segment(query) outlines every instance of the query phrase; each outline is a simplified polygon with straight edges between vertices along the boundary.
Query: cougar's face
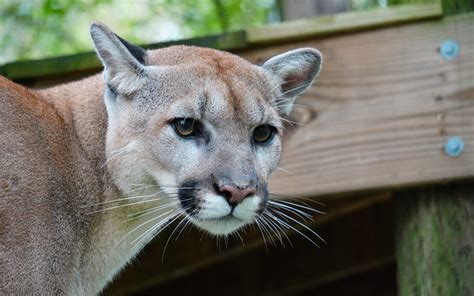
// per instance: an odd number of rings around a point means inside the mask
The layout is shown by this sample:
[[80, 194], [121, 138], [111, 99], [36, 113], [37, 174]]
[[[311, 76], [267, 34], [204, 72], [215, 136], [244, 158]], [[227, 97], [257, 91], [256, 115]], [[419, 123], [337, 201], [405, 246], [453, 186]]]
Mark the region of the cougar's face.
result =
[[107, 86], [105, 98], [109, 118], [107, 140], [107, 166], [115, 182], [125, 194], [133, 189], [133, 184], [148, 185], [152, 188], [158, 188], [164, 198], [175, 201], [176, 210], [199, 227], [213, 234], [220, 235], [228, 234], [255, 220], [265, 210], [268, 199], [268, 178], [277, 167], [281, 152], [282, 116], [288, 113], [296, 95], [307, 88], [317, 74], [321, 60], [319, 53], [313, 49], [303, 49], [286, 53], [271, 59], [262, 66], [257, 66], [231, 54], [209, 49], [190, 47], [173, 47], [147, 52], [121, 39], [103, 27], [92, 28], [92, 34], [98, 54], [105, 66], [104, 77]]
[[[155, 182], [169, 198], [177, 198], [183, 214], [198, 226], [214, 234], [227, 234], [253, 221], [265, 209], [268, 198], [268, 177], [277, 167], [281, 150], [281, 121], [276, 107], [271, 102], [270, 84], [262, 81], [266, 75], [255, 66], [248, 67], [254, 72], [252, 80], [228, 73], [219, 78], [212, 67], [191, 66], [184, 69], [149, 69], [149, 81], [131, 97], [117, 97], [120, 110], [115, 123], [110, 124], [108, 145], [117, 152], [128, 145], [133, 152], [124, 153], [121, 161], [127, 160], [125, 166], [115, 166], [118, 162], [110, 162], [112, 170], [122, 174], [114, 174], [119, 183], [141, 184]], [[180, 80], [185, 75], [192, 76], [192, 80]], [[173, 80], [165, 86], [162, 82]]]

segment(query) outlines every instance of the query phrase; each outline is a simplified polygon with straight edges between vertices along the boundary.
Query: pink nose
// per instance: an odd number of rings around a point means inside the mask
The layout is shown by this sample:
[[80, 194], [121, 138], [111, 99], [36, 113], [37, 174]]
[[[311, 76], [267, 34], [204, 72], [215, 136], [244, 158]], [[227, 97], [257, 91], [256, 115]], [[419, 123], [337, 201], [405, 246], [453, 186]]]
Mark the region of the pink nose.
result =
[[253, 187], [249, 187], [242, 189], [241, 189], [233, 185], [224, 185], [219, 187], [219, 190], [223, 193], [230, 197], [228, 199], [230, 203], [239, 203], [245, 198], [256, 193], [256, 188], [252, 186]]

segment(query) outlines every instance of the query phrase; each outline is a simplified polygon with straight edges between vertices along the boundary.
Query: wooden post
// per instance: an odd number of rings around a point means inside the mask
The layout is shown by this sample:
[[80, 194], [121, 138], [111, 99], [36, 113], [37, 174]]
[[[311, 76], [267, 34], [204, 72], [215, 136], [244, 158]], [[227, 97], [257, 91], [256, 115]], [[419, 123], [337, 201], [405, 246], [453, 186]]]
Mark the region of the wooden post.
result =
[[399, 295], [474, 295], [474, 183], [465, 183], [452, 185], [427, 187], [400, 192], [395, 195], [397, 204], [395, 240], [398, 269], [398, 279]]

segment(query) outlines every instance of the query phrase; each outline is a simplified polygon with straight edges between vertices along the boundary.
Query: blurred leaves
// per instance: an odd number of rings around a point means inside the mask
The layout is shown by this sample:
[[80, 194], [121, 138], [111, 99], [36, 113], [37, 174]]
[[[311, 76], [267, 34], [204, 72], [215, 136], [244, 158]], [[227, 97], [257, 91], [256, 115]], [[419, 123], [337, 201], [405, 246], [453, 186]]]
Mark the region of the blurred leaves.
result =
[[138, 0], [134, 1], [118, 0], [0, 0], [0, 63], [18, 60], [38, 58], [75, 53], [93, 49], [89, 37], [88, 26], [94, 20], [98, 20], [108, 25], [119, 34], [134, 42], [144, 44], [173, 39], [184, 38], [220, 33], [224, 31], [236, 30], [249, 26], [265, 23], [270, 12], [276, 9], [276, 0], [186, 0], [179, 1], [171, 0]]
[[[246, 27], [258, 25], [270, 21], [280, 21], [278, 4], [281, 0], [133, 0], [0, 0], [0, 64], [17, 60], [31, 59], [70, 54], [92, 50], [92, 44], [89, 37], [89, 25], [94, 20], [98, 20], [106, 24], [123, 37], [138, 44], [146, 44], [169, 40], [216, 34], [226, 31], [238, 30]], [[434, 2], [440, 0], [345, 0], [351, 3], [352, 10], [361, 10], [410, 3], [423, 3]], [[442, 0], [445, 11], [459, 12], [473, 9], [473, 0]], [[291, 3], [297, 0], [285, 0]], [[317, 1], [334, 1], [332, 0], [313, 0]]]

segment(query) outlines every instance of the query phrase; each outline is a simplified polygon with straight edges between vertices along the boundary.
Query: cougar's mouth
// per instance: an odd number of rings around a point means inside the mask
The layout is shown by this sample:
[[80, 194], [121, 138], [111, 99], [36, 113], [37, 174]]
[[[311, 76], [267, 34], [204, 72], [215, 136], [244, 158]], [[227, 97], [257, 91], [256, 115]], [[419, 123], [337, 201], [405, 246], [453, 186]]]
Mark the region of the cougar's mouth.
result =
[[193, 181], [183, 183], [180, 187], [178, 194], [182, 209], [186, 214], [187, 218], [197, 226], [202, 229], [212, 234], [219, 235], [227, 235], [241, 228], [246, 225], [254, 222], [257, 217], [261, 214], [266, 204], [267, 197], [261, 197], [262, 193], [257, 193], [244, 199], [238, 203], [233, 204], [224, 196], [218, 194], [211, 189], [208, 189], [198, 186], [198, 182]]

